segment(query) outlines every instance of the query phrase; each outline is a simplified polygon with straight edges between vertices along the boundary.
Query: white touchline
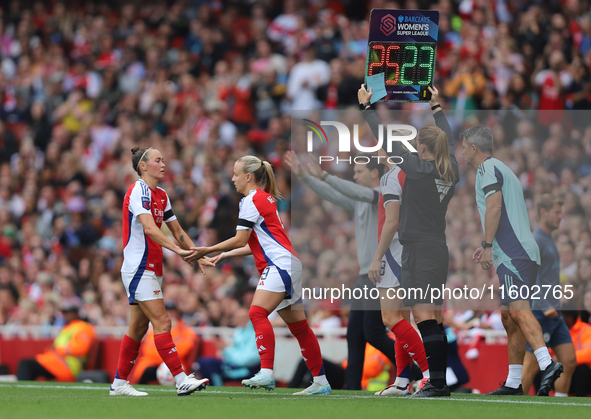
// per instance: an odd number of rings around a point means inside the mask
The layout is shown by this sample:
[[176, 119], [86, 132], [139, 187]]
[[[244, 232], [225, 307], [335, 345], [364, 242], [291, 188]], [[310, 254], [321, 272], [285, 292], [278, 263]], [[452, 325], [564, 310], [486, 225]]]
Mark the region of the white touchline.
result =
[[[544, 402], [532, 400], [499, 400], [464, 398], [423, 398], [410, 400], [445, 401], [452, 401], [496, 403], [523, 404], [548, 405], [570, 406], [589, 407], [591, 403], [548, 402]], [[22, 384], [24, 385], [12, 383], [0, 383], [0, 387], [40, 388], [94, 390], [107, 391], [110, 385], [104, 384], [104, 387], [88, 386], [77, 386]], [[261, 396], [269, 396], [279, 398], [282, 400], [310, 400], [306, 397], [283, 397], [290, 395], [283, 393], [259, 392], [255, 393], [247, 392], [227, 391], [212, 390], [206, 389], [202, 394], [227, 394], [232, 395], [245, 394]], [[321, 398], [332, 398], [353, 399], [358, 398], [363, 399], [367, 398], [376, 399], [386, 399], [382, 396], [368, 395], [340, 395], [332, 394], [330, 395], [322, 395]], [[160, 392], [173, 392], [175, 387], [163, 388], [161, 389], [136, 386], [136, 389], [151, 392], [157, 391]], [[405, 398], [392, 397], [391, 400], [404, 400]]]

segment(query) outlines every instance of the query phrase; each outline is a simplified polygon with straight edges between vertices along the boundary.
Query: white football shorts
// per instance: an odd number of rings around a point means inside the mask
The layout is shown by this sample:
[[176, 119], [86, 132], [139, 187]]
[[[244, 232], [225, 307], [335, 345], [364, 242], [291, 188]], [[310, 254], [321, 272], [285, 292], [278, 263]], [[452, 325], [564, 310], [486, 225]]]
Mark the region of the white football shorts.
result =
[[302, 283], [302, 271], [289, 271], [280, 269], [275, 266], [268, 266], [263, 272], [261, 276], [256, 289], [260, 289], [278, 293], [285, 293], [287, 294], [285, 298], [275, 310], [280, 310], [301, 301]]
[[397, 239], [394, 239], [382, 259], [380, 272], [381, 280], [376, 286], [379, 288], [392, 288], [400, 286], [401, 262], [402, 246]]
[[122, 272], [121, 274], [130, 305], [135, 304], [139, 301], [145, 301], [161, 299], [163, 298], [162, 287], [163, 276], [157, 276], [154, 271], [144, 270], [141, 272], [137, 271], [133, 273], [128, 273]]

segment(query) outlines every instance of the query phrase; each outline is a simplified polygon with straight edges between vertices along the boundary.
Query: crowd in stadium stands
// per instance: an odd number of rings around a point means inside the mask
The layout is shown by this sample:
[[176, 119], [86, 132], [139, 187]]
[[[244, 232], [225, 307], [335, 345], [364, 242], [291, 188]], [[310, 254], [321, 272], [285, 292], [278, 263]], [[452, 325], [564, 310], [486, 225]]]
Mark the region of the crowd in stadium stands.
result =
[[[510, 109], [591, 109], [591, 18], [588, 1], [519, 2], [474, 0], [404, 1], [263, 0], [259, 1], [190, 0], [126, 2], [14, 1], [0, 9], [0, 325], [59, 325], [65, 322], [58, 309], [65, 304], [79, 304], [82, 317], [99, 326], [127, 325], [128, 303], [119, 273], [122, 261], [121, 218], [122, 197], [136, 178], [131, 163], [131, 147], [149, 145], [159, 149], [165, 158], [167, 174], [160, 186], [166, 189], [180, 223], [200, 245], [216, 243], [234, 235], [240, 197], [230, 182], [234, 160], [248, 154], [258, 154], [273, 164], [282, 194], [315, 207], [291, 234], [308, 269], [305, 274], [330, 284], [353, 284], [357, 271], [351, 214], [325, 204], [298, 181], [291, 186], [291, 174], [282, 161], [290, 145], [290, 109], [338, 109], [357, 106], [357, 90], [365, 75], [369, 11], [374, 8], [430, 8], [440, 12], [435, 82], [445, 99], [444, 108], [464, 111]], [[587, 321], [591, 305], [591, 128], [567, 131], [550, 127], [534, 133], [526, 123], [513, 134], [496, 130], [496, 156], [509, 165], [522, 180], [533, 226], [536, 222], [535, 202], [543, 191], [564, 197], [563, 220], [556, 237], [561, 259], [561, 281], [575, 286], [575, 299]], [[165, 251], [164, 298], [175, 301], [188, 326], [233, 326], [233, 312], [248, 306], [258, 277], [251, 259], [230, 260], [203, 275], [174, 254]], [[469, 284], [477, 279], [496, 283], [492, 272], [484, 272], [470, 257], [483, 238], [473, 197], [475, 173], [458, 154], [462, 179], [449, 206], [447, 234], [451, 256], [449, 286]], [[313, 325], [338, 326], [347, 318], [337, 305], [324, 305], [325, 311], [312, 316]], [[278, 202], [284, 222], [289, 229], [290, 201]], [[411, 109], [422, 105], [394, 104], [392, 109]], [[338, 175], [351, 179], [351, 167]]]

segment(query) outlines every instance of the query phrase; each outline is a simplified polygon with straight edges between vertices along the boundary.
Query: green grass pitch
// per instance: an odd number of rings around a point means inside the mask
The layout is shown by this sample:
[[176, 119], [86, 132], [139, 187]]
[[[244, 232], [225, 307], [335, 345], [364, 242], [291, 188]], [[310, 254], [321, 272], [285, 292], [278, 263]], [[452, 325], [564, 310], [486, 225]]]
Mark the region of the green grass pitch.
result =
[[363, 391], [336, 391], [331, 396], [291, 396], [295, 390], [279, 388], [272, 392], [232, 387], [209, 387], [204, 391], [185, 397], [178, 397], [172, 387], [148, 386], [135, 386], [150, 393], [148, 397], [112, 397], [108, 395], [108, 384], [68, 384], [48, 382], [20, 382], [15, 383], [0, 383], [0, 418], [5, 419], [33, 419], [140, 418], [144, 419], [201, 418], [310, 419], [385, 418], [476, 418], [480, 419], [523, 418], [587, 418], [591, 413], [591, 399], [562, 398], [525, 396], [498, 397], [458, 394], [450, 398], [432, 399], [407, 399], [403, 397], [379, 397]]

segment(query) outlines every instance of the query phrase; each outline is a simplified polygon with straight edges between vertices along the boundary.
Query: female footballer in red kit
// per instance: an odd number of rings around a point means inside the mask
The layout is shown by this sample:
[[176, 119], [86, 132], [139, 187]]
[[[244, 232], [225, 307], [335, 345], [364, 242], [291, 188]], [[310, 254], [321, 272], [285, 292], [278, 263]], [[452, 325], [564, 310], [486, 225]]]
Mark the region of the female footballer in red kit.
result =
[[232, 180], [238, 192], [246, 196], [241, 200], [236, 236], [214, 246], [194, 249], [194, 254], [185, 259], [191, 261], [214, 252], [224, 252], [210, 260], [217, 264], [228, 257], [254, 255], [257, 268], [261, 276], [249, 312], [249, 316], [255, 330], [257, 347], [261, 360], [261, 370], [251, 378], [242, 381], [244, 387], [274, 389], [276, 384], [273, 375], [275, 344], [273, 328], [267, 316], [275, 309], [287, 324], [291, 332], [297, 339], [306, 363], [314, 378], [314, 384], [295, 395], [331, 394], [331, 388], [326, 378], [320, 348], [316, 337], [306, 319], [301, 300], [302, 265], [287, 235], [279, 216], [276, 201], [280, 196], [271, 165], [253, 156], [245, 156], [236, 161]]
[[[177, 394], [183, 396], [205, 388], [209, 382], [208, 378], [197, 380], [192, 373], [187, 376], [182, 367], [181, 362], [171, 335], [171, 321], [166, 312], [162, 292], [162, 278], [163, 246], [183, 257], [191, 254], [190, 247], [195, 246], [174, 215], [167, 193], [157, 185], [165, 173], [165, 166], [163, 157], [157, 149], [150, 147], [136, 147], [132, 150], [132, 164], [140, 179], [130, 186], [124, 198], [122, 231], [124, 260], [121, 270], [122, 279], [128, 296], [130, 307], [130, 321], [128, 330], [122, 341], [115, 378], [110, 389], [110, 395], [145, 396], [149, 393], [135, 390], [127, 380], [138, 354], [141, 341], [152, 322], [155, 344], [159, 354], [175, 378]], [[164, 221], [180, 246], [171, 241], [161, 230], [161, 226]], [[208, 263], [201, 258], [198, 262], [202, 270]]]

